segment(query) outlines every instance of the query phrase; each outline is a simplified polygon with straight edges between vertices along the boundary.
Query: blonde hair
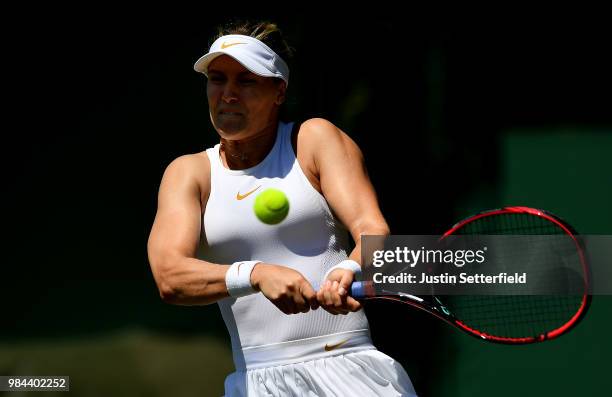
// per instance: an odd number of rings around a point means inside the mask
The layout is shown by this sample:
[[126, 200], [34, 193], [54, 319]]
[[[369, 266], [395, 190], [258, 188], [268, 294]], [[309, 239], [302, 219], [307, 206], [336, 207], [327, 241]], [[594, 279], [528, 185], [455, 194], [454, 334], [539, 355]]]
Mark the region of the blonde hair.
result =
[[282, 33], [276, 24], [269, 21], [232, 21], [218, 27], [218, 33], [214, 40], [226, 35], [237, 34], [249, 36], [253, 37], [261, 41], [270, 47], [274, 51], [286, 62], [293, 56], [294, 49], [289, 46]]

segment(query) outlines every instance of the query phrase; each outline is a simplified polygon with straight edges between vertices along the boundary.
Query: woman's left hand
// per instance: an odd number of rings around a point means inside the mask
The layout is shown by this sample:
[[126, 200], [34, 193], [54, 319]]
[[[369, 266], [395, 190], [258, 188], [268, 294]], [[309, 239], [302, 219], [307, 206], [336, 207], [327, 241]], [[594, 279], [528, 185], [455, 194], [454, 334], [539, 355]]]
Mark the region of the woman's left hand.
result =
[[345, 269], [336, 269], [331, 273], [317, 292], [317, 300], [322, 308], [334, 315], [341, 314], [346, 314], [360, 310], [362, 306], [360, 302], [356, 300], [348, 294], [355, 275], [351, 270]]

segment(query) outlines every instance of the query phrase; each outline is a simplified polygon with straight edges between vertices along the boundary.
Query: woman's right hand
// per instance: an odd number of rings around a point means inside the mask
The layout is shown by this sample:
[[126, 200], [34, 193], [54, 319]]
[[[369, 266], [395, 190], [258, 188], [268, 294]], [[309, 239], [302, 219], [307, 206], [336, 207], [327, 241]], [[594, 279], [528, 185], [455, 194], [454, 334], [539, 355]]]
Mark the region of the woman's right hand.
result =
[[316, 294], [310, 283], [304, 277], [301, 273], [288, 267], [260, 262], [253, 267], [251, 274], [251, 284], [256, 290], [261, 291], [264, 295], [268, 299], [285, 314], [307, 313], [310, 309], [316, 310], [319, 306]]

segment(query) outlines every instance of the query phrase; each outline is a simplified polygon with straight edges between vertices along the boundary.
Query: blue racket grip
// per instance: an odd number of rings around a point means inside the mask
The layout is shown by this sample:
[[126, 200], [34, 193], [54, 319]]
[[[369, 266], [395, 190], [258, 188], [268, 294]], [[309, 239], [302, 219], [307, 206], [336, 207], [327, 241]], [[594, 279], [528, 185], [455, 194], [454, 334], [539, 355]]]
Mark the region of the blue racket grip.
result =
[[[356, 299], [363, 299], [363, 298], [375, 296], [376, 294], [372, 281], [354, 281], [351, 286], [349, 293], [350, 296]], [[320, 286], [316, 283], [311, 284], [315, 290], [319, 290]]]
[[351, 288], [350, 294], [353, 298], [358, 299], [363, 298], [367, 296], [366, 291], [366, 284], [360, 281], [356, 281], [352, 283]]

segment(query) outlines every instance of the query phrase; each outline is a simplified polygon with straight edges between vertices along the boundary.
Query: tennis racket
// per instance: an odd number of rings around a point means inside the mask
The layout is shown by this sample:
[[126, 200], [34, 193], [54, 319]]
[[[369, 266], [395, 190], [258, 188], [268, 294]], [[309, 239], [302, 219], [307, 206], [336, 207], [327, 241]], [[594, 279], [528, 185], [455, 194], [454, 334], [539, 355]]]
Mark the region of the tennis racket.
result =
[[[411, 295], [409, 291], [379, 291], [371, 281], [354, 282], [351, 288], [351, 295], [358, 300], [387, 300], [409, 305], [427, 312], [468, 334], [486, 341], [507, 344], [525, 344], [544, 341], [556, 338], [570, 330], [584, 318], [590, 304], [589, 285], [590, 272], [583, 247], [574, 229], [561, 219], [546, 211], [525, 207], [506, 207], [476, 214], [459, 222], [444, 234], [441, 239], [454, 235], [535, 235], [566, 235], [570, 251], [574, 251], [572, 255], [565, 255], [562, 261], [550, 260], [554, 253], [549, 251], [550, 247], [541, 248], [529, 261], [533, 268], [547, 266], [551, 275], [559, 269], [570, 270], [579, 276], [581, 287], [570, 294], [532, 295], [476, 295], [436, 296], [434, 291], [432, 295], [422, 296]], [[516, 259], [515, 252], [502, 252], [502, 259], [507, 258], [508, 266], [512, 266], [511, 261]], [[538, 262], [538, 258], [544, 258], [548, 256], [549, 260]]]

